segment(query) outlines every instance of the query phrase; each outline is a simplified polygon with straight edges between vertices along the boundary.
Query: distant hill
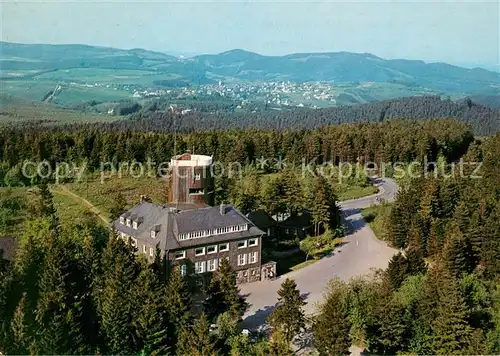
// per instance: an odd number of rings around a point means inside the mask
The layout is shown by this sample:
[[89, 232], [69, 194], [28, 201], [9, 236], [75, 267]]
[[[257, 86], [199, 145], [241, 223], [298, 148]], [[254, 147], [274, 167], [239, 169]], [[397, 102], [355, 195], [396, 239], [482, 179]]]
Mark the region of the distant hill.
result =
[[83, 45], [62, 45], [40, 44], [23, 44], [4, 42], [0, 42], [0, 68], [3, 70], [40, 70], [53, 69], [86, 68], [137, 69], [149, 66], [156, 63], [177, 62], [178, 59], [163, 53], [140, 49], [124, 50], [112, 48]]
[[500, 74], [480, 68], [470, 69], [459, 67], [444, 63], [427, 63], [415, 60], [386, 60], [368, 53], [352, 53], [348, 52], [326, 53], [300, 53], [281, 56], [264, 56], [242, 50], [234, 50], [219, 54], [198, 56], [191, 59], [201, 68], [205, 68], [207, 72], [249, 80], [288, 80], [297, 82], [318, 81], [357, 82], [390, 82], [403, 84], [411, 86], [420, 86], [446, 93], [489, 93], [496, 94], [500, 92]]
[[167, 54], [141, 49], [124, 50], [112, 48], [80, 45], [23, 44], [0, 42], [0, 68], [1, 72], [16, 71], [42, 71], [75, 68], [98, 68], [130, 70], [144, 70], [171, 74], [176, 76], [176, 80], [160, 82], [166, 86], [212, 83], [216, 80], [247, 81], [292, 81], [297, 82], [320, 81], [330, 81], [342, 83], [357, 82], [369, 82], [396, 83], [411, 87], [421, 87], [445, 94], [467, 94], [496, 95], [500, 93], [500, 73], [477, 68], [469, 69], [442, 63], [427, 63], [415, 60], [386, 60], [369, 53], [336, 52], [332, 53], [299, 53], [282, 56], [266, 56], [239, 49], [212, 55], [203, 55], [181, 59]]

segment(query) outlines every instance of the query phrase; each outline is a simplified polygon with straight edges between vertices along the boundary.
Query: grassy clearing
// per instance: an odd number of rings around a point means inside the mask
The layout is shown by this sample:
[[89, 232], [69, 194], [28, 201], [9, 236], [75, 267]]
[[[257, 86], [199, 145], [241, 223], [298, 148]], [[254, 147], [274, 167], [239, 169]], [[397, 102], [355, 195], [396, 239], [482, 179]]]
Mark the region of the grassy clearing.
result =
[[107, 217], [109, 217], [110, 211], [113, 208], [118, 196], [122, 195], [127, 204], [127, 209], [138, 203], [141, 195], [145, 195], [152, 199], [153, 202], [160, 203], [164, 201], [165, 182], [155, 177], [146, 177], [136, 178], [129, 176], [125, 176], [121, 177], [115, 176], [102, 182], [99, 175], [93, 175], [85, 181], [78, 183], [69, 183], [65, 185], [70, 191], [87, 200], [92, 204]]
[[373, 206], [361, 210], [362, 216], [372, 229], [377, 238], [381, 240], [386, 240], [387, 227], [388, 221], [392, 207], [392, 203], [384, 203], [377, 206]]
[[344, 184], [338, 184], [334, 186], [338, 196], [339, 201], [355, 199], [374, 194], [378, 193], [378, 189], [374, 186], [370, 185], [362, 187], [360, 186], [355, 186]]
[[120, 119], [118, 116], [100, 115], [88, 115], [75, 111], [58, 107], [52, 104], [48, 104], [38, 101], [39, 98], [32, 101], [13, 96], [0, 93], [0, 104], [2, 108], [0, 115], [0, 124], [5, 123], [13, 123], [27, 121], [41, 121], [62, 123], [81, 122], [112, 121]]

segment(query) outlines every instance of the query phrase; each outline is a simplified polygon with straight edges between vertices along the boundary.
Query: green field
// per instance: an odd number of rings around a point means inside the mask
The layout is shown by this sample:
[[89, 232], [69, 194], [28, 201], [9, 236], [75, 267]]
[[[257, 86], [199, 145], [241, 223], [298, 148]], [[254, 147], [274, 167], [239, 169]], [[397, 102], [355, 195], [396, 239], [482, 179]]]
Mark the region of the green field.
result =
[[86, 114], [76, 111], [62, 108], [52, 104], [48, 104], [34, 100], [32, 101], [19, 98], [8, 95], [4, 95], [0, 94], [0, 124], [19, 123], [29, 121], [38, 121], [40, 120], [48, 122], [66, 123], [79, 122], [93, 122], [112, 121], [120, 118], [116, 116], [93, 114]]

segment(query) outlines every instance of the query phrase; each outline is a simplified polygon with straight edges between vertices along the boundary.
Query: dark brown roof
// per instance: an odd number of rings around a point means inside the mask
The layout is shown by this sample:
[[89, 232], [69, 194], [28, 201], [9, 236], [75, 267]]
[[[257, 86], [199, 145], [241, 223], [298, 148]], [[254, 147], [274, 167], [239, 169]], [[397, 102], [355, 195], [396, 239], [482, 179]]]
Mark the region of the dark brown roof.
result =
[[6, 260], [11, 261], [13, 260], [14, 256], [16, 250], [18, 245], [17, 240], [13, 237], [0, 237], [0, 257]]

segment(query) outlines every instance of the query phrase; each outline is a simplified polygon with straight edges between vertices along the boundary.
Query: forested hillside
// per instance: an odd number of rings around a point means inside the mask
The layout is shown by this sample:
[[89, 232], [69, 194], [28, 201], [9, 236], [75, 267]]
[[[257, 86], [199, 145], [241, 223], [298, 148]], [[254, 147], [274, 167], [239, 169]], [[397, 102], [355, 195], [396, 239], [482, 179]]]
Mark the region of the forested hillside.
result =
[[[386, 224], [388, 241], [405, 252], [392, 257], [388, 269], [375, 280], [355, 280], [345, 284], [337, 280], [331, 284], [326, 301], [316, 323], [315, 337], [317, 349], [345, 353], [351, 342], [365, 346], [372, 354], [498, 354], [500, 350], [500, 190], [500, 134], [478, 146], [473, 144], [464, 159], [475, 162], [482, 160], [481, 178], [469, 179], [470, 171], [465, 171], [466, 177], [462, 177], [456, 172], [454, 178], [428, 178], [415, 181], [399, 194]], [[340, 310], [333, 310], [327, 305], [341, 305]]]
[[302, 164], [303, 159], [319, 164], [325, 162], [354, 162], [360, 159], [364, 161], [386, 162], [435, 160], [439, 154], [449, 161], [457, 160], [466, 151], [474, 137], [468, 126], [455, 120], [434, 120], [421, 122], [398, 120], [391, 120], [378, 123], [332, 125], [314, 129], [281, 130], [255, 129], [224, 131], [204, 131], [180, 134], [170, 133], [153, 133], [145, 131], [125, 131], [126, 126], [117, 127], [105, 125], [97, 125], [45, 128], [37, 125], [17, 128], [0, 128], [0, 156], [3, 162], [0, 179], [4, 176], [18, 177], [19, 181], [27, 183], [20, 173], [24, 159], [35, 162], [48, 161], [54, 169], [57, 162], [87, 163], [87, 169], [99, 170], [102, 162], [128, 162], [137, 161], [145, 164], [149, 159], [157, 163], [168, 162], [174, 153], [190, 150], [200, 154], [213, 155], [215, 160], [222, 162], [239, 162], [243, 164], [262, 158], [272, 161], [281, 157], [289, 163]]
[[423, 120], [449, 118], [453, 118], [471, 125], [475, 134], [480, 135], [492, 135], [500, 130], [500, 110], [490, 108], [476, 104], [470, 100], [455, 102], [448, 100], [443, 100], [435, 96], [423, 96], [397, 99], [366, 104], [314, 110], [310, 109], [298, 109], [283, 111], [268, 111], [253, 113], [209, 113], [193, 112], [179, 117], [163, 111], [158, 111], [156, 106], [153, 111], [148, 108], [133, 116], [134, 120], [117, 122], [111, 125], [110, 129], [123, 129], [149, 131], [172, 131], [176, 129], [180, 131], [219, 130], [241, 128], [279, 129], [278, 130], [305, 128], [315, 128], [331, 124], [353, 123], [360, 122], [379, 122], [389, 119], [398, 118], [414, 120]]

